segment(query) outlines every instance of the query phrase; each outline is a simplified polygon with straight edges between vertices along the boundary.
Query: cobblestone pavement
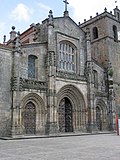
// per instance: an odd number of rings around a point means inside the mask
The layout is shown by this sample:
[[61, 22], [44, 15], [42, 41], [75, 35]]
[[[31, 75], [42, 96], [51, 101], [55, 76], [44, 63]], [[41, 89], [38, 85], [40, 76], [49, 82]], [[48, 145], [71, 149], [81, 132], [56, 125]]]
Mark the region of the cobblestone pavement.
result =
[[114, 134], [102, 134], [100, 135], [96, 135], [76, 136], [67, 137], [47, 138], [28, 139], [14, 140], [0, 140], [0, 160], [120, 160], [120, 136], [118, 136]]

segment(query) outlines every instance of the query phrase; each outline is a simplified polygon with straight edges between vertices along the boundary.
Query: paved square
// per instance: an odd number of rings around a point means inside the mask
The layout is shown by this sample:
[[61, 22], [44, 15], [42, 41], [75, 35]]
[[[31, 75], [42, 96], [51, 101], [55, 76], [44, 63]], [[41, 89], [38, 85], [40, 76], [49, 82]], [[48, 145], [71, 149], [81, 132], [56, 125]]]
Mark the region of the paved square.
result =
[[30, 139], [14, 140], [7, 140], [9, 141], [4, 140], [0, 140], [0, 160], [120, 160], [120, 137], [115, 134], [102, 134], [100, 135], [96, 135], [76, 136], [67, 137], [47, 138]]

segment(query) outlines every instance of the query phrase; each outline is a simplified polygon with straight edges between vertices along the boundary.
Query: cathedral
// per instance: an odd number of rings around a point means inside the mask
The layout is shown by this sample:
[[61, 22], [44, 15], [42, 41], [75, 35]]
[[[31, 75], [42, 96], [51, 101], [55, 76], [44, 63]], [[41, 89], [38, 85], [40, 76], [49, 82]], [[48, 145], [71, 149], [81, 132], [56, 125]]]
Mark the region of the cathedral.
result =
[[14, 25], [12, 28], [9, 41], [0, 44], [0, 137], [32, 136], [51, 135], [55, 135], [83, 133], [87, 133], [111, 131], [116, 130], [115, 121], [116, 115], [119, 114], [120, 106], [120, 11], [118, 7], [114, 8], [114, 13], [110, 12], [105, 8], [103, 13], [99, 14], [97, 12], [95, 17], [91, 17], [83, 23], [76, 24], [71, 18], [67, 9], [67, 1], [65, 1], [65, 10], [63, 16], [59, 17], [54, 17], [53, 12], [50, 10], [47, 18], [40, 23], [30, 25], [28, 29], [22, 33], [16, 32]]

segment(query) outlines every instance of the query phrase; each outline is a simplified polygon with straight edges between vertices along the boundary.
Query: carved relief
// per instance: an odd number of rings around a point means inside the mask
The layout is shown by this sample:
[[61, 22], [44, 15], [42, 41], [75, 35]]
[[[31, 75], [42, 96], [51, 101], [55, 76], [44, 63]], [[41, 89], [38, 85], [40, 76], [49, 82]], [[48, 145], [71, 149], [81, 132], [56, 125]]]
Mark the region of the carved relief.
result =
[[60, 71], [57, 71], [57, 77], [63, 78], [67, 79], [78, 80], [86, 81], [86, 78], [83, 76], [77, 75], [76, 73], [72, 73]]
[[[19, 90], [30, 89], [40, 90], [45, 91], [46, 89], [46, 82], [36, 81], [37, 80], [32, 80], [21, 78], [20, 77], [19, 84]], [[16, 90], [17, 88], [17, 78], [15, 77], [11, 79], [11, 88], [12, 90]]]
[[55, 66], [56, 64], [56, 59], [55, 52], [51, 51], [49, 51], [48, 54], [48, 65], [51, 66]]

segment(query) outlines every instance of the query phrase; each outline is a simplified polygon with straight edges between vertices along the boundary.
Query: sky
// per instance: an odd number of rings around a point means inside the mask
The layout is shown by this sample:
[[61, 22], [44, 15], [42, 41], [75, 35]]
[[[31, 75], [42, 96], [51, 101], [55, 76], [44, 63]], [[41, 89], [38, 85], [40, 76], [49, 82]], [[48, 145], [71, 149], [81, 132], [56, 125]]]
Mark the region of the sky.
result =
[[[6, 35], [6, 40], [10, 39], [9, 38], [9, 34], [11, 30], [11, 27], [14, 26], [16, 27], [16, 31], [21, 33], [27, 29], [28, 29], [31, 24], [34, 23], [41, 23], [44, 19], [48, 17], [49, 10], [53, 10], [53, 16], [55, 17], [59, 17], [63, 16], [64, 8], [65, 10], [65, 5], [62, 0], [0, 0], [0, 43], [4, 42], [3, 41], [3, 36]], [[113, 10], [117, 5], [120, 10], [120, 0], [68, 0], [69, 3], [68, 8], [69, 14], [72, 19], [77, 23], [80, 22], [80, 23], [84, 22], [84, 19], [89, 20], [90, 16], [94, 17], [98, 11], [99, 14], [103, 12], [105, 7], [107, 8], [108, 12], [113, 11]]]

